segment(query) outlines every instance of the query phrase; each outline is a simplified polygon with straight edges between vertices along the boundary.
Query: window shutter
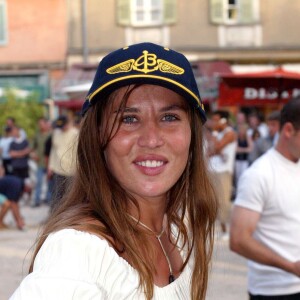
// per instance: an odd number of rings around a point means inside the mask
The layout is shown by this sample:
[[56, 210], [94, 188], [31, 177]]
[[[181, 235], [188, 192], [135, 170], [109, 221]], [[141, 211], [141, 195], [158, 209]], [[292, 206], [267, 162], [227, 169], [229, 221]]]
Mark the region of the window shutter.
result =
[[163, 16], [164, 24], [173, 24], [176, 22], [177, 18], [177, 0], [163, 0]]
[[0, 0], [0, 44], [5, 44], [7, 41], [6, 30], [6, 9], [5, 4], [4, 2]]
[[224, 1], [222, 0], [210, 0], [210, 14], [211, 22], [215, 24], [220, 24], [224, 22]]
[[253, 4], [253, 0], [240, 0], [239, 3], [239, 23], [242, 24], [250, 24], [255, 22], [254, 8]]
[[4, 41], [4, 8], [3, 3], [0, 2], [0, 43]]
[[117, 22], [118, 24], [123, 26], [127, 26], [131, 24], [131, 0], [117, 0]]

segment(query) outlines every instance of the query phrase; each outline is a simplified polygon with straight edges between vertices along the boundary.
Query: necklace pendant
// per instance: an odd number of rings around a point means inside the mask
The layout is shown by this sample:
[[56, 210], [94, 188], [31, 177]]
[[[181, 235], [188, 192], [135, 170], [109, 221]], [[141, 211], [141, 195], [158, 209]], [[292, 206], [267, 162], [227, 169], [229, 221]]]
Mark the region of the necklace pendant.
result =
[[175, 278], [173, 274], [170, 274], [169, 279], [169, 283], [171, 283], [175, 281]]

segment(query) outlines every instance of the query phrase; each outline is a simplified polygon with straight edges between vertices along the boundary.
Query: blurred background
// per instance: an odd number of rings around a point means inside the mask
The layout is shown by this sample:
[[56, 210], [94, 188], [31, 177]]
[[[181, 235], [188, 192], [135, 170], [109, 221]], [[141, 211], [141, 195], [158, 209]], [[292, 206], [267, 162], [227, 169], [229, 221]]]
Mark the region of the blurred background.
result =
[[[300, 2], [285, 0], [111, 0], [29, 0], [21, 2], [17, 0], [0, 0], [0, 125], [4, 124], [5, 117], [13, 115], [31, 137], [34, 133], [37, 118], [41, 115], [45, 115], [51, 119], [62, 113], [75, 114], [79, 111], [101, 58], [113, 49], [139, 42], [148, 41], [161, 44], [182, 52], [187, 56], [194, 69], [201, 94], [208, 112], [219, 107], [225, 107], [235, 113], [236, 107], [241, 107], [247, 112], [254, 109], [265, 115], [270, 111], [278, 108], [292, 96], [300, 95], [300, 57], [299, 26]], [[241, 81], [238, 75], [247, 73], [252, 76]], [[263, 71], [268, 79], [262, 81], [259, 77]]]

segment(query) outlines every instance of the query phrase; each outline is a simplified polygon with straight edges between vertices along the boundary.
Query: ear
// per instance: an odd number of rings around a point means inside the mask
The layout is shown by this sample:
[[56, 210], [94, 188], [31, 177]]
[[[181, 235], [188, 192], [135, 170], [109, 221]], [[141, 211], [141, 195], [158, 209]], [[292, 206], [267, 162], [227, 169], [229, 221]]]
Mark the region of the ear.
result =
[[295, 132], [295, 129], [291, 122], [288, 122], [284, 124], [282, 129], [282, 133], [286, 136], [285, 137], [289, 138], [293, 136]]

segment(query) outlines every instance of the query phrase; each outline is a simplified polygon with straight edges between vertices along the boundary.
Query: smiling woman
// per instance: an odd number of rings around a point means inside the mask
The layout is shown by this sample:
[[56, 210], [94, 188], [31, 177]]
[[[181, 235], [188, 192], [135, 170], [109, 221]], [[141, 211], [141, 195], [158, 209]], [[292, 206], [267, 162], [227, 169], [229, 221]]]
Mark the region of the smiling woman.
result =
[[[162, 204], [161, 212], [163, 217], [167, 199], [167, 193], [182, 174], [187, 163], [189, 151], [191, 132], [186, 102], [181, 96], [166, 88], [153, 85], [140, 85], [129, 90], [130, 94], [123, 113], [120, 113], [120, 122], [115, 134], [105, 150], [106, 160], [109, 170], [125, 191], [129, 191], [135, 199], [139, 198], [148, 199], [150, 204], [154, 201], [152, 198], [159, 198], [158, 202]], [[118, 89], [113, 106], [112, 111], [116, 111], [120, 105], [127, 87]], [[110, 119], [115, 120], [114, 115]]]
[[124, 48], [111, 53], [102, 60], [82, 111], [84, 115], [79, 137], [77, 155], [77, 172], [67, 194], [48, 220], [37, 243], [29, 274], [11, 299], [179, 299], [205, 300], [208, 277], [208, 271], [213, 245], [214, 222], [217, 214], [217, 201], [208, 174], [203, 152], [202, 131], [205, 115], [191, 67], [183, 55], [167, 48], [148, 43], [143, 43]]

